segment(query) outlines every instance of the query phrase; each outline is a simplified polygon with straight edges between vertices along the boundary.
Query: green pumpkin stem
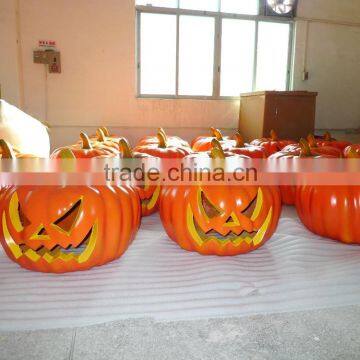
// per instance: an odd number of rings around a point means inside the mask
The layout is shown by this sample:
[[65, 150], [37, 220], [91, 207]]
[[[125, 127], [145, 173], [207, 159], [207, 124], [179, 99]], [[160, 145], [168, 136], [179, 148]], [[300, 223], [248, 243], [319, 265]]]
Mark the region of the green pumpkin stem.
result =
[[134, 157], [133, 152], [129, 143], [125, 138], [120, 138], [119, 141], [119, 150], [121, 151], [123, 159], [124, 158], [132, 158]]
[[222, 141], [223, 140], [223, 136], [221, 131], [219, 129], [212, 127], [211, 128], [211, 129], [213, 137], [215, 137], [218, 141]]
[[245, 144], [243, 136], [238, 132], [235, 134], [236, 146], [237, 148], [241, 148], [245, 147]]
[[14, 152], [12, 147], [8, 142], [3, 139], [0, 139], [0, 147], [2, 155], [2, 158], [8, 159], [12, 159], [16, 158], [15, 152]]
[[89, 138], [87, 134], [83, 132], [80, 133], [80, 138], [82, 142], [82, 149], [86, 149], [88, 150], [92, 149], [92, 146]]
[[97, 140], [100, 142], [104, 142], [106, 141], [106, 137], [104, 132], [102, 128], [99, 128], [99, 130], [98, 128], [96, 132], [97, 136]]
[[276, 141], [278, 140], [278, 136], [275, 130], [272, 129], [270, 132], [270, 137], [272, 141]]
[[211, 158], [214, 159], [225, 159], [225, 157], [226, 157], [223, 149], [220, 143], [217, 139], [213, 139], [211, 143], [212, 145], [212, 149], [210, 155]]
[[300, 156], [307, 157], [312, 156], [311, 151], [311, 150], [310, 146], [306, 139], [302, 138], [301, 138], [299, 142], [301, 149]]
[[165, 132], [160, 131], [157, 133], [157, 137], [159, 142], [159, 147], [162, 148], [166, 148], [168, 147], [167, 136], [165, 133]]

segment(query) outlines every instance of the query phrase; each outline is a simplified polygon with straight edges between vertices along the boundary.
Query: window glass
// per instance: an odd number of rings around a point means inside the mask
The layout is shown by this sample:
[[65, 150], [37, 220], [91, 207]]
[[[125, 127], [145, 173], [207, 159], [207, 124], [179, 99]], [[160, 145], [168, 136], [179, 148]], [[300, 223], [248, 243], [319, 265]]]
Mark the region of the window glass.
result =
[[196, 95], [211, 96], [213, 92], [213, 78], [214, 56], [214, 37], [215, 19], [211, 17], [180, 16], [179, 49], [179, 95]]
[[259, 12], [259, 0], [221, 0], [221, 10], [222, 12], [231, 13], [241, 14], [252, 15], [257, 15]]
[[136, 0], [136, 5], [150, 6], [159, 7], [169, 7], [176, 8], [177, 6], [177, 0]]
[[254, 67], [255, 30], [255, 21], [228, 19], [224, 19], [222, 23], [222, 38], [221, 43], [222, 47], [221, 58], [221, 79], [220, 96], [239, 96], [240, 93], [252, 91]]
[[180, 0], [180, 8], [187, 9], [200, 10], [213, 11], [217, 12], [219, 10], [218, 7], [219, 5], [218, 0]]
[[140, 50], [141, 74], [141, 94], [155, 94], [174, 95], [176, 84], [176, 15], [170, 15], [142, 13], [141, 16], [141, 31], [140, 35], [141, 46]]
[[258, 39], [258, 45], [257, 54], [258, 52], [257, 65], [256, 88], [258, 90], [285, 90], [287, 82], [287, 72], [288, 62], [289, 46], [290, 26], [289, 24], [265, 22], [259, 22]]

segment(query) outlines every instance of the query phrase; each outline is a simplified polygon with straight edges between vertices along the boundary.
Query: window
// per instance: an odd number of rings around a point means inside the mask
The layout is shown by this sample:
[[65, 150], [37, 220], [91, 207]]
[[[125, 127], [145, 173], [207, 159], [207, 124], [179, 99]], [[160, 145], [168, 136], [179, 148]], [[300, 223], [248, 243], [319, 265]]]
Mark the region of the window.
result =
[[259, 90], [287, 90], [289, 81], [292, 32], [292, 20], [278, 17], [265, 17], [262, 13], [262, 0], [136, 0], [138, 34], [137, 38], [138, 86], [138, 95], [143, 97], [190, 98], [198, 97], [212, 99], [232, 97], [238, 97], [241, 93]]

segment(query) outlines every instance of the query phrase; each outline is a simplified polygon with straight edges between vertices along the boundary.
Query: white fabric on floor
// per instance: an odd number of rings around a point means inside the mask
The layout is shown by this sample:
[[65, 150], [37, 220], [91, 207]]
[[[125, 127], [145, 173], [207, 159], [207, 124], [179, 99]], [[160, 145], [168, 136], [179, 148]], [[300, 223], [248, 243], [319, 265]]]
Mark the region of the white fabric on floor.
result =
[[143, 223], [136, 239], [122, 258], [108, 265], [87, 271], [62, 275], [35, 273], [20, 268], [0, 252], [0, 330], [44, 329], [79, 326], [133, 317], [153, 317], [157, 320], [170, 320], [204, 318], [208, 317], [241, 316], [251, 314], [293, 311], [336, 306], [360, 304], [360, 246], [349, 246], [313, 235], [300, 223], [293, 208], [285, 207], [276, 234], [260, 249], [252, 253], [235, 257], [203, 256], [185, 251], [169, 240], [163, 229], [158, 215], [143, 219]]

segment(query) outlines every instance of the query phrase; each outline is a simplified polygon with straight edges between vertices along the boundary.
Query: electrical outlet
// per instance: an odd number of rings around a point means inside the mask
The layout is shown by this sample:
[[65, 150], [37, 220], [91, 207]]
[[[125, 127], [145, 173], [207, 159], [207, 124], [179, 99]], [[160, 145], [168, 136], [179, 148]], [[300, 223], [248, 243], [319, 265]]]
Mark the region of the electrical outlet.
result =
[[34, 63], [43, 64], [47, 64], [48, 66], [49, 73], [61, 73], [61, 63], [60, 52], [53, 50], [34, 50], [33, 55]]

